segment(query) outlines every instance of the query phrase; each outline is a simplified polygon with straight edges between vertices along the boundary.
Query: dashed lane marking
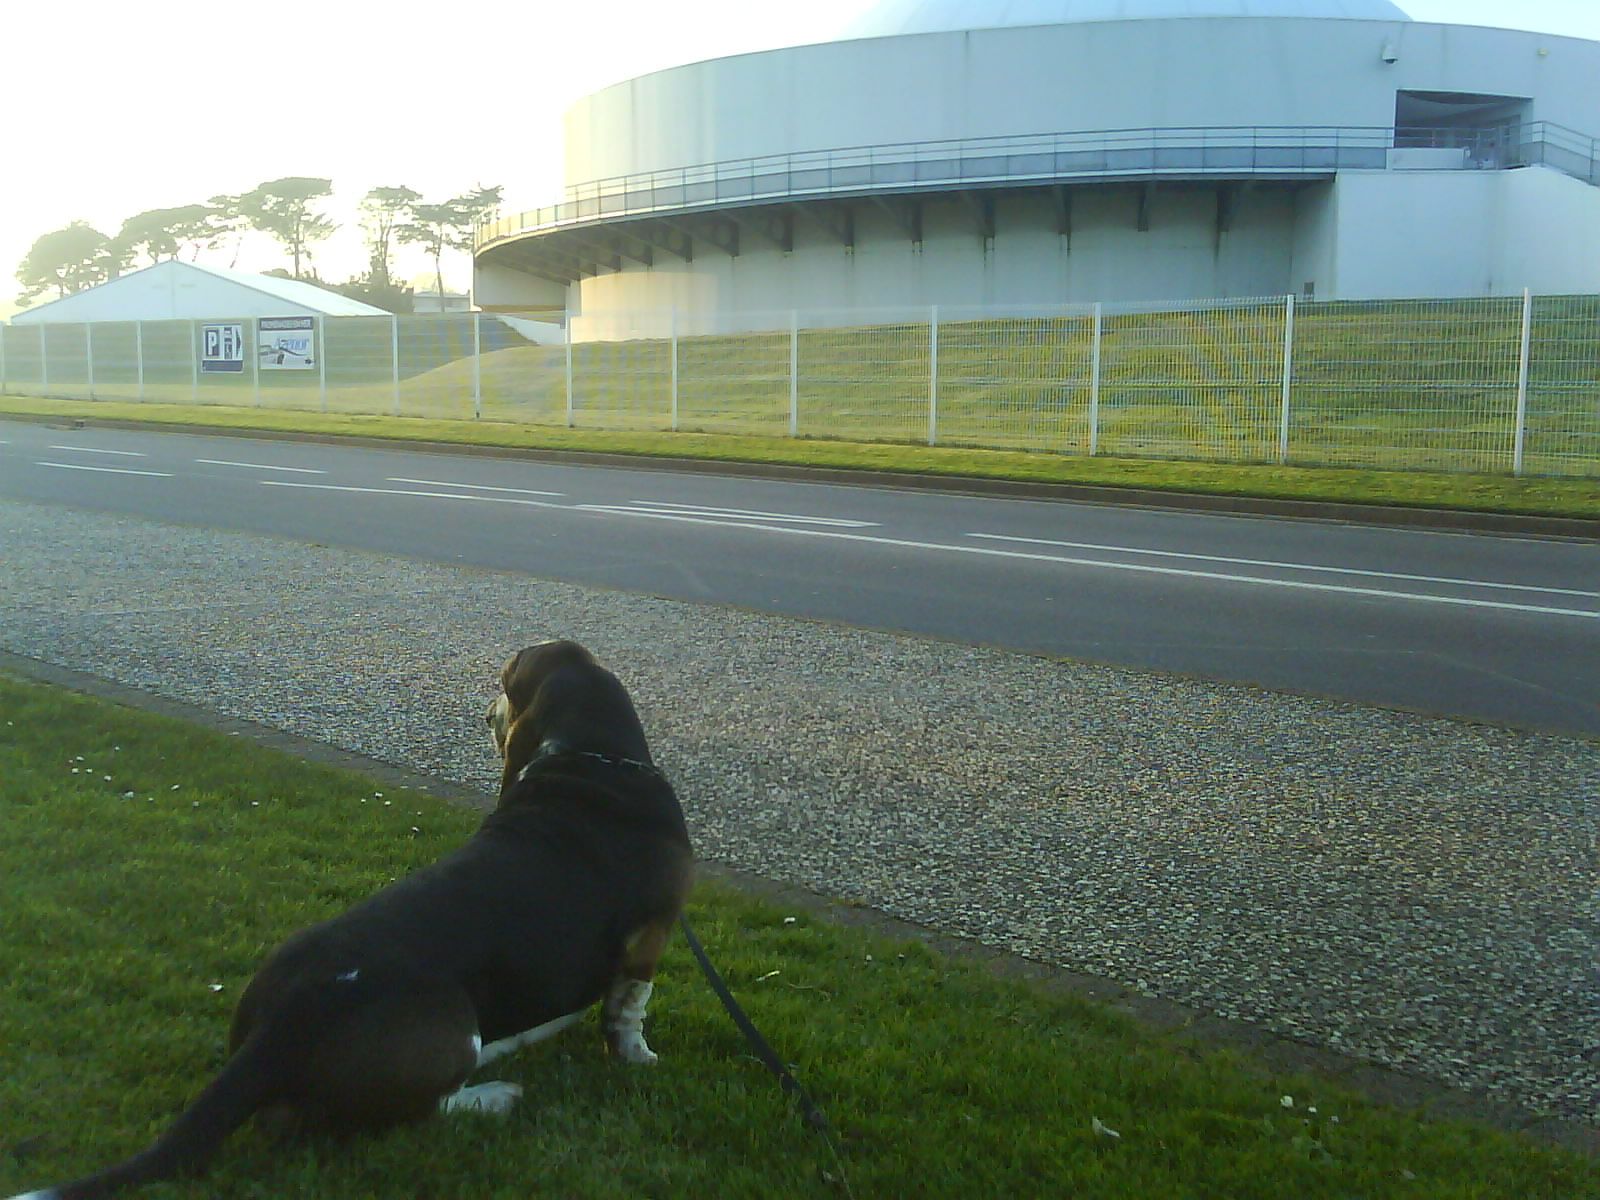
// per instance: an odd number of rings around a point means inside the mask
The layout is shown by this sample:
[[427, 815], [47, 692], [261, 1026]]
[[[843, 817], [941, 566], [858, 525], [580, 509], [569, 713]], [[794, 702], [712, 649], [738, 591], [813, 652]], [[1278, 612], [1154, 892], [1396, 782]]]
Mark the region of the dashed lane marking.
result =
[[1281, 561], [1230, 557], [1184, 552], [983, 533], [967, 533], [968, 537], [1014, 543], [1031, 544], [1237, 565], [1264, 567], [1304, 572], [1313, 572], [1490, 589], [1499, 589], [1600, 599], [1600, 592], [1536, 585], [1529, 585], [1453, 577], [1443, 577]]
[[71, 464], [40, 460], [35, 464], [44, 467], [61, 469], [140, 476], [169, 478], [173, 477], [171, 473], [164, 472], [146, 471], [123, 468], [100, 467], [82, 464]]
[[136, 452], [72, 445], [51, 445], [47, 448], [63, 451], [123, 456], [130, 457], [148, 457], [144, 452]]
[[227, 460], [216, 460], [200, 458], [194, 460], [198, 464], [228, 466], [240, 468], [317, 475], [326, 475], [326, 470], [302, 468]]
[[539, 490], [476, 484], [397, 477], [388, 477], [386, 482], [404, 483], [431, 486], [469, 489], [473, 491], [499, 492], [550, 497], [560, 497], [565, 493]]

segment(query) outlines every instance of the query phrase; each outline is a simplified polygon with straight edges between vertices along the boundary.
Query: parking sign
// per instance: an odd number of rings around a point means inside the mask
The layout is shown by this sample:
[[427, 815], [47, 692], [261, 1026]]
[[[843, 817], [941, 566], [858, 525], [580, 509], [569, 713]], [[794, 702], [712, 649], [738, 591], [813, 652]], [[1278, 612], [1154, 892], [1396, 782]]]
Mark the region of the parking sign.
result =
[[244, 369], [245, 353], [245, 340], [243, 334], [243, 325], [239, 323], [207, 324], [201, 326], [201, 345], [200, 368], [203, 373], [242, 373]]

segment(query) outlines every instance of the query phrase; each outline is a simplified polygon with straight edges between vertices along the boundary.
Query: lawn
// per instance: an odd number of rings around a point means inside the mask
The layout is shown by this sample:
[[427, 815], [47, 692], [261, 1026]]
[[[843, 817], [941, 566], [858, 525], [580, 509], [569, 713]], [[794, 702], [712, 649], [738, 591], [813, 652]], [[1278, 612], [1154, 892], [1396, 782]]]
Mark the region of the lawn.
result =
[[295, 432], [520, 449], [585, 452], [928, 476], [1226, 496], [1600, 519], [1600, 487], [1586, 479], [1343, 468], [1296, 467], [1094, 457], [971, 448], [710, 433], [590, 429], [499, 419], [467, 420], [431, 417], [400, 417], [293, 409], [72, 400], [11, 395], [0, 397], [0, 413], [133, 421], [220, 429]]
[[[196, 371], [190, 322], [81, 326], [0, 328], [8, 392], [97, 401], [101, 415], [322, 430], [355, 417], [373, 418], [398, 435], [515, 445], [579, 445], [641, 453], [1075, 481], [1250, 495], [1579, 515], [1600, 512], [1600, 297], [1540, 297], [1532, 307], [1522, 447], [1526, 480], [1512, 480], [1522, 328], [1522, 302], [1508, 299], [1310, 304], [1296, 308], [1287, 426], [1284, 409], [1286, 314], [1283, 301], [1235, 302], [1192, 309], [1110, 312], [1101, 324], [1098, 356], [1092, 315], [1004, 316], [942, 321], [935, 341], [928, 320], [668, 337], [659, 318], [636, 327], [589, 318], [572, 348], [534, 344], [492, 316], [470, 317], [329, 320], [321, 369], [207, 375]], [[1295, 472], [1278, 465], [1284, 435]]]
[[[0, 1194], [71, 1178], [141, 1148], [220, 1064], [229, 1009], [264, 952], [296, 928], [329, 915], [457, 844], [476, 824], [474, 812], [180, 723], [0, 675], [0, 1053]], [[1313, 1077], [1278, 1077], [1240, 1054], [1214, 1051], [1147, 1030], [1112, 1010], [801, 913], [702, 884], [689, 911], [702, 939], [753, 1016], [828, 1111], [840, 1134], [856, 1197], [1428, 1197], [1570, 1198], [1600, 1195], [1600, 1162], [1468, 1123], [1433, 1122], [1367, 1102]], [[459, 1117], [354, 1142], [273, 1144], [249, 1128], [232, 1139], [208, 1179], [150, 1190], [164, 1197], [399, 1197], [825, 1196], [842, 1194], [829, 1156], [746, 1049], [679, 942], [664, 961], [648, 1026], [661, 1066], [631, 1070], [608, 1062], [594, 1022], [493, 1065], [487, 1074], [522, 1082], [526, 1096], [510, 1118]]]

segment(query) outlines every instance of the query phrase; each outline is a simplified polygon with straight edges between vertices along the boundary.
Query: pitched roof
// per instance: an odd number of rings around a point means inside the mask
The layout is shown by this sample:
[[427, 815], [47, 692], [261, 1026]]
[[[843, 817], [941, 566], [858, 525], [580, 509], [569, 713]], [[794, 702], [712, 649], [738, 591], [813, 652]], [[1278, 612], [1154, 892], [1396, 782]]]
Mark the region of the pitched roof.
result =
[[199, 263], [188, 263], [183, 265], [276, 297], [294, 304], [315, 309], [327, 315], [389, 315], [387, 311], [308, 282], [246, 272]]
[[[249, 315], [271, 315], [278, 306], [289, 306], [290, 311], [335, 316], [388, 316], [387, 311], [310, 283], [171, 259], [126, 274], [107, 282], [16, 313], [11, 319], [14, 324], [180, 319]], [[219, 302], [229, 287], [244, 289], [261, 298], [252, 303]], [[208, 300], [197, 300], [196, 277], [205, 277], [209, 284]]]

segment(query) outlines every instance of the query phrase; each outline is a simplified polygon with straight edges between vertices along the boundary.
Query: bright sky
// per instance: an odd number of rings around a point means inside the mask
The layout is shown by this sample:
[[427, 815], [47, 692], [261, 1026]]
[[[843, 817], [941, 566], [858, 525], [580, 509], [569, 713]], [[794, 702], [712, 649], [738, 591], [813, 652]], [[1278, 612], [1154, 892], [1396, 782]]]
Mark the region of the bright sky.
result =
[[[80, 218], [109, 234], [140, 210], [200, 202], [286, 175], [330, 177], [336, 193], [327, 211], [344, 226], [317, 254], [324, 277], [344, 279], [364, 268], [365, 253], [355, 225], [355, 204], [371, 187], [407, 185], [438, 201], [480, 185], [503, 184], [508, 212], [550, 203], [560, 192], [560, 114], [573, 100], [608, 84], [669, 65], [776, 46], [830, 40], [872, 0], [811, 0], [797, 5], [731, 0], [610, 0], [606, 3], [450, 5], [412, 0], [325, 0], [314, 7], [219, 3], [215, 0], [92, 0], [37, 4], [11, 0], [0, 24], [0, 76], [6, 83], [5, 187], [0, 188], [0, 319], [10, 314], [14, 270], [36, 237]], [[1600, 40], [1600, 0], [1397, 0], [1417, 20], [1521, 27]], [[245, 242], [238, 266], [253, 271], [284, 265], [283, 252], [265, 239]], [[446, 265], [446, 286], [465, 288], [471, 270], [463, 257]], [[425, 258], [410, 251], [397, 262], [397, 274], [409, 278], [428, 270]]]

